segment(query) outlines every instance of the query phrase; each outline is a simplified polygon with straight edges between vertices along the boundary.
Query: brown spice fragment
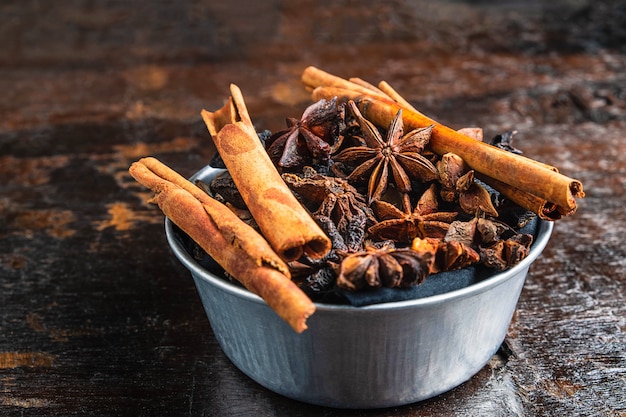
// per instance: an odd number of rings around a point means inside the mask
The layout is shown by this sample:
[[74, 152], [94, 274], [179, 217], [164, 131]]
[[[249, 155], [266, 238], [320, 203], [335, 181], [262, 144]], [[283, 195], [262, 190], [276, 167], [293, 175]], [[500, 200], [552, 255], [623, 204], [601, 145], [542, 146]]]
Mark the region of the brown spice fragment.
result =
[[278, 167], [287, 169], [300, 168], [303, 164], [312, 162], [319, 163], [326, 162], [335, 148], [341, 144], [340, 128], [343, 117], [343, 106], [338, 106], [336, 98], [331, 100], [319, 100], [305, 109], [300, 120], [293, 118], [287, 118], [288, 128], [272, 135], [269, 139], [267, 145], [267, 151], [270, 157]]
[[528, 158], [511, 153], [486, 143], [478, 141], [441, 124], [391, 99], [387, 96], [327, 73], [314, 67], [307, 67], [302, 75], [302, 80], [307, 87], [313, 90], [312, 95], [314, 100], [336, 96], [344, 99], [356, 101], [362, 114], [377, 125], [387, 126], [401, 108], [405, 110], [403, 114], [404, 124], [411, 128], [416, 128], [434, 125], [433, 132], [429, 145], [434, 152], [440, 155], [450, 152], [458, 154], [473, 169], [482, 175], [490, 177], [556, 205], [558, 212], [564, 215], [572, 215], [576, 210], [576, 199], [585, 196], [581, 182], [558, 173]]
[[202, 115], [216, 147], [249, 210], [263, 234], [277, 253], [286, 261], [294, 260], [300, 257], [303, 253], [313, 258], [322, 258], [331, 248], [331, 242], [289, 190], [262, 145], [253, 126], [240, 90], [237, 86], [231, 84], [231, 97], [224, 107], [214, 112], [202, 111]]
[[313, 217], [324, 217], [331, 218], [340, 233], [344, 234], [353, 216], [365, 216], [370, 223], [375, 222], [371, 209], [367, 206], [364, 196], [357, 191], [346, 179], [319, 174], [312, 167], [304, 167], [302, 175], [287, 173], [281, 176], [291, 190], [295, 192], [312, 213]]
[[344, 258], [341, 264], [337, 284], [339, 288], [350, 291], [356, 291], [364, 288], [395, 287], [403, 288], [421, 284], [429, 273], [433, 258], [431, 253], [414, 251], [408, 248], [397, 249], [392, 246], [385, 245], [380, 248], [368, 246], [365, 251], [351, 254]]
[[396, 242], [409, 243], [416, 237], [425, 238], [443, 238], [448, 231], [449, 225], [459, 213], [437, 211], [436, 188], [433, 183], [424, 193], [412, 212], [406, 213], [386, 201], [381, 200], [375, 201], [372, 205], [374, 212], [381, 221], [368, 229], [368, 233], [375, 239], [384, 240], [392, 240]]
[[347, 164], [356, 162], [356, 166], [347, 179], [356, 182], [368, 179], [368, 197], [369, 203], [380, 199], [387, 189], [389, 178], [393, 178], [397, 190], [402, 193], [409, 193], [412, 189], [411, 180], [431, 181], [437, 178], [437, 171], [434, 165], [420, 153], [428, 142], [430, 135], [431, 127], [412, 130], [405, 135], [402, 122], [402, 110], [399, 111], [391, 122], [384, 140], [376, 127], [369, 121], [363, 117], [353, 101], [348, 101], [348, 107], [359, 123], [363, 137], [364, 146], [349, 147], [334, 156], [334, 160]]
[[469, 168], [462, 158], [455, 154], [451, 153], [445, 153], [437, 164], [437, 169], [439, 173], [440, 181], [442, 188], [440, 192], [444, 201], [452, 202], [456, 201], [464, 212], [468, 214], [486, 214], [492, 216], [497, 217], [498, 213], [492, 202], [489, 194], [486, 189], [474, 181], [474, 171]]
[[144, 158], [130, 166], [129, 172], [140, 183], [156, 193], [152, 201], [160, 207], [164, 214], [168, 217], [197, 243], [231, 275], [242, 283], [247, 289], [263, 298], [272, 309], [299, 333], [307, 329], [306, 320], [315, 310], [315, 306], [307, 296], [291, 281], [288, 267], [272, 249], [265, 239], [249, 226], [241, 221], [230, 209], [210, 197], [199, 188], [154, 158]]

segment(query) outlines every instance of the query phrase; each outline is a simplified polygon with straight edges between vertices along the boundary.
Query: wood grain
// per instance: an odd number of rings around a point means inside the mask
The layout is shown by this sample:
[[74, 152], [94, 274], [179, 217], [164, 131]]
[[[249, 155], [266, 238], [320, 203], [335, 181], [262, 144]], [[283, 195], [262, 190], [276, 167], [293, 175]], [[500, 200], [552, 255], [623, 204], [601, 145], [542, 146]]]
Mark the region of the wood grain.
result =
[[[550, 2], [507, 2], [498, 8], [466, 2], [426, 2], [374, 1], [358, 9], [345, 2], [248, 2], [249, 9], [218, 2], [134, 2], [132, 6], [106, 0], [53, 7], [41, 2], [3, 2], [0, 6], [0, 219], [0, 415], [5, 416], [324, 416], [626, 416], [626, 160], [626, 58], [623, 47], [625, 25], [616, 1], [580, 2], [561, 0], [557, 11]], [[309, 102], [298, 80], [303, 68], [313, 64], [343, 76], [358, 76], [373, 83], [383, 78], [421, 111], [451, 127], [482, 126], [486, 139], [509, 129], [518, 129], [515, 145], [529, 155], [583, 181], [586, 193], [574, 216], [559, 220], [547, 249], [531, 269], [505, 342], [488, 364], [465, 384], [425, 402], [383, 410], [337, 410], [301, 404], [267, 391], [237, 370], [222, 353], [206, 318], [192, 279], [167, 248], [161, 215], [144, 203], [150, 194], [130, 178], [126, 168], [138, 158], [152, 154], [187, 177], [209, 162], [214, 152], [198, 111], [221, 106], [231, 81], [241, 86], [257, 129], [282, 130], [285, 117], [298, 117]]]

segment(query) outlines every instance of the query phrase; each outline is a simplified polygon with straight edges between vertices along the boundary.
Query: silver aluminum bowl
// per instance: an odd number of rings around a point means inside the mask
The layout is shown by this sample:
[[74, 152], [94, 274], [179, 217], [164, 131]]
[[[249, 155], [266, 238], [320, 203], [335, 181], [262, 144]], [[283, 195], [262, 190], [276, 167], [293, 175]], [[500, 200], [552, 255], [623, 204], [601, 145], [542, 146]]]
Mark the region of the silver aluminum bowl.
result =
[[[235, 366], [259, 384], [281, 395], [308, 403], [339, 408], [379, 408], [403, 405], [430, 398], [460, 385], [478, 372], [498, 350], [504, 339], [530, 266], [547, 245], [554, 225], [550, 222], [540, 221], [537, 237], [528, 257], [514, 267], [468, 287], [425, 298], [359, 307], [316, 303], [316, 313], [308, 321], [309, 329], [298, 335], [257, 296], [204, 269], [192, 258], [174, 235], [173, 225], [167, 218], [165, 224], [167, 239], [175, 255], [191, 273], [218, 343]], [[221, 171], [206, 166], [191, 179], [208, 180]]]

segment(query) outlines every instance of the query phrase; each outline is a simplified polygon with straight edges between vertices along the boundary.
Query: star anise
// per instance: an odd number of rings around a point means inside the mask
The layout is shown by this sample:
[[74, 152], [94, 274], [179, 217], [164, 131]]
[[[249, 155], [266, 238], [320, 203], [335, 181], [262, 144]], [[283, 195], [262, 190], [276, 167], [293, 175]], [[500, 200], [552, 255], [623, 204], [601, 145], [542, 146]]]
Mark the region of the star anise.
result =
[[286, 118], [287, 129], [277, 132], [267, 140], [267, 152], [274, 163], [281, 168], [291, 169], [300, 167], [312, 160], [317, 163], [323, 163], [327, 161], [335, 146], [341, 146], [341, 128], [343, 121], [344, 107], [337, 104], [336, 98], [329, 101], [322, 99], [306, 108], [300, 120], [293, 118]]
[[481, 259], [486, 266], [494, 268], [497, 270], [503, 270], [515, 265], [528, 255], [533, 239], [531, 235], [527, 234], [517, 234], [508, 239], [499, 241], [488, 247], [480, 248]]
[[[436, 267], [442, 270], [458, 269], [479, 261], [488, 267], [502, 270], [514, 265], [527, 256], [531, 244], [533, 240], [531, 235], [518, 233], [509, 226], [499, 221], [479, 217], [475, 217], [468, 221], [455, 221], [451, 223], [447, 234], [440, 242], [438, 249]], [[420, 243], [413, 241], [414, 246]]]
[[281, 175], [289, 188], [299, 196], [303, 202], [312, 212], [314, 217], [319, 216], [324, 216], [332, 219], [340, 233], [345, 234], [353, 215], [364, 216], [371, 225], [376, 221], [371, 210], [365, 202], [365, 197], [345, 179], [327, 176], [317, 173], [312, 167], [304, 167], [302, 175], [288, 173]]
[[348, 101], [349, 110], [354, 114], [360, 125], [364, 145], [349, 147], [334, 156], [333, 160], [341, 162], [347, 165], [356, 164], [354, 169], [347, 178], [350, 182], [359, 182], [369, 178], [368, 187], [368, 203], [379, 200], [387, 189], [390, 174], [393, 178], [397, 189], [402, 193], [409, 193], [412, 189], [411, 180], [431, 181], [438, 177], [437, 168], [426, 158], [420, 154], [430, 139], [432, 126], [414, 130], [403, 136], [402, 110], [400, 109], [391, 123], [384, 140], [376, 127], [369, 121], [363, 117], [353, 101]]
[[396, 249], [391, 245], [386, 245], [380, 248], [368, 245], [364, 251], [350, 254], [343, 259], [336, 285], [343, 290], [354, 291], [364, 288], [397, 287], [405, 288], [422, 283], [429, 273], [432, 256], [426, 253], [419, 253], [407, 248]]
[[437, 163], [437, 169], [439, 173], [439, 181], [442, 186], [440, 194], [443, 200], [449, 202], [458, 202], [459, 206], [465, 213], [470, 214], [484, 213], [492, 216], [497, 217], [498, 213], [491, 200], [491, 197], [486, 189], [476, 182], [474, 178], [474, 173], [458, 155], [451, 153], [445, 153]]
[[476, 236], [477, 236], [481, 260], [485, 266], [499, 270], [503, 270], [515, 265], [527, 256], [533, 241], [533, 235], [527, 234], [519, 233], [505, 223], [493, 220], [478, 218], [476, 221]]
[[450, 223], [457, 217], [458, 213], [439, 211], [435, 184], [432, 184], [422, 195], [412, 212], [406, 213], [400, 210], [395, 206], [383, 200], [378, 200], [373, 203], [372, 207], [376, 215], [381, 221], [369, 228], [368, 232], [372, 238], [408, 243], [417, 237], [422, 238], [442, 238], [446, 235]]
[[446, 241], [442, 239], [430, 238], [415, 238], [412, 243], [411, 248], [414, 252], [423, 253], [434, 254], [434, 260], [430, 266], [430, 273], [436, 273], [444, 271], [449, 271], [466, 267], [471, 265], [477, 262], [481, 259], [479, 253], [470, 246], [460, 241]]

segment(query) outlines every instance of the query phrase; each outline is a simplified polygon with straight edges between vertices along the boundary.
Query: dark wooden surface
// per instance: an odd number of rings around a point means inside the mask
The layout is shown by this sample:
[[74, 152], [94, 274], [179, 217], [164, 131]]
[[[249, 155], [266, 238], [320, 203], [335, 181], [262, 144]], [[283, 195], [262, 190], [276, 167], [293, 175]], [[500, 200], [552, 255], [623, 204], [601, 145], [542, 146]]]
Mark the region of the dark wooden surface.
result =
[[[506, 1], [490, 7], [483, 2], [372, 1], [367, 7], [354, 2], [310, 1], [228, 2], [206, 1], [95, 1], [46, 2], [2, 1], [0, 7], [0, 416], [69, 416], [73, 415], [198, 416], [626, 416], [626, 104], [625, 7], [620, 1]], [[213, 152], [198, 111], [221, 107], [231, 81], [242, 87], [257, 129], [282, 129], [285, 116], [299, 116], [310, 100], [298, 81], [303, 68], [312, 64], [345, 77], [356, 76], [375, 82], [385, 78], [423, 111], [452, 127], [481, 126], [488, 137], [509, 129], [518, 129], [517, 144], [525, 153], [583, 181], [587, 194], [573, 217], [558, 221], [549, 246], [532, 268], [502, 350], [474, 378], [454, 390], [421, 403], [386, 410], [342, 411], [301, 404], [270, 392], [243, 376], [219, 350], [190, 277], [166, 247], [161, 214], [144, 204], [149, 194], [131, 180], [126, 167], [141, 156], [154, 155], [187, 176], [206, 164]]]

